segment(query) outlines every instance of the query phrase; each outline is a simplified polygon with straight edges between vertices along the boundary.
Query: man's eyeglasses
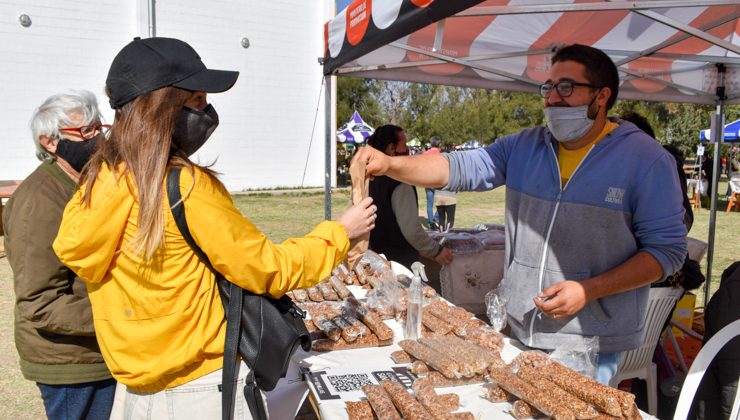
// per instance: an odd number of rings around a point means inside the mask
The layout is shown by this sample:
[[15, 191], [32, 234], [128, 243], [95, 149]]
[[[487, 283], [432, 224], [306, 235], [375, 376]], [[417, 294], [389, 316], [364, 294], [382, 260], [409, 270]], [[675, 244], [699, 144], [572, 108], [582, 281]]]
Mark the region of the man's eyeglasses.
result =
[[546, 99], [550, 96], [554, 88], [557, 92], [560, 97], [563, 98], [571, 96], [573, 92], [575, 86], [583, 86], [593, 88], [599, 88], [603, 87], [587, 83], [576, 82], [574, 81], [564, 80], [554, 84], [552, 83], [545, 83], [539, 86], [540, 95]]
[[112, 125], [106, 124], [94, 124], [96, 125], [91, 125], [74, 128], [60, 128], [59, 131], [64, 132], [68, 132], [75, 133], [84, 139], [88, 140], [94, 137], [99, 133], [106, 134], [110, 129]]

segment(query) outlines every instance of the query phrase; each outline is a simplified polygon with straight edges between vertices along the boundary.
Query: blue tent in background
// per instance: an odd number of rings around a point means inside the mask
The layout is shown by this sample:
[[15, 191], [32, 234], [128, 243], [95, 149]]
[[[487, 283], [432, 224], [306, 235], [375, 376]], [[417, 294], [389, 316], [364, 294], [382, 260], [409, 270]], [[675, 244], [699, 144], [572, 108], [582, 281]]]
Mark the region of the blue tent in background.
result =
[[[724, 142], [738, 142], [740, 139], [740, 120], [737, 120], [724, 126]], [[705, 129], [700, 131], [700, 138], [703, 143], [709, 141], [710, 135], [710, 129]]]
[[346, 142], [359, 144], [364, 143], [367, 138], [374, 133], [374, 129], [364, 122], [356, 110], [348, 122], [339, 128], [337, 134], [337, 139], [341, 144]]

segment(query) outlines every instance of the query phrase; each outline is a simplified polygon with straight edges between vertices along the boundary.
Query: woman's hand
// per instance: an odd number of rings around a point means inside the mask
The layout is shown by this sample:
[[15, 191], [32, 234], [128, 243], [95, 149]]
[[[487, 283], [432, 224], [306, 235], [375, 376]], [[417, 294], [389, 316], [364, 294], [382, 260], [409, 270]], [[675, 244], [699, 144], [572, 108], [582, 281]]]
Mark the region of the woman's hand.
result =
[[352, 159], [352, 163], [360, 161], [364, 161], [367, 163], [366, 168], [366, 175], [371, 181], [375, 175], [385, 175], [388, 171], [390, 167], [390, 157], [382, 152], [370, 146], [360, 147]]
[[435, 257], [434, 258], [434, 259], [438, 264], [442, 265], [446, 265], [452, 262], [454, 258], [452, 253], [449, 248], [445, 247], [443, 247], [439, 254]]
[[358, 204], [352, 206], [340, 216], [337, 221], [343, 225], [350, 240], [355, 239], [369, 232], [375, 227], [375, 223], [377, 207], [372, 204], [372, 197], [367, 197]]

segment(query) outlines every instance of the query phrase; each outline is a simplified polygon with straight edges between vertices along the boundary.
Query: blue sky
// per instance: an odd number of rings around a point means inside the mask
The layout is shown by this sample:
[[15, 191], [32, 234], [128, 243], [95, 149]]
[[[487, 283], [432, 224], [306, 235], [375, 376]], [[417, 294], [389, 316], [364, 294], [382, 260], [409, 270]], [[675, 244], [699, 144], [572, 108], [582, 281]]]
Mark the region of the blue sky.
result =
[[338, 12], [342, 10], [348, 6], [352, 1], [353, 0], [336, 0], [336, 8], [337, 12]]

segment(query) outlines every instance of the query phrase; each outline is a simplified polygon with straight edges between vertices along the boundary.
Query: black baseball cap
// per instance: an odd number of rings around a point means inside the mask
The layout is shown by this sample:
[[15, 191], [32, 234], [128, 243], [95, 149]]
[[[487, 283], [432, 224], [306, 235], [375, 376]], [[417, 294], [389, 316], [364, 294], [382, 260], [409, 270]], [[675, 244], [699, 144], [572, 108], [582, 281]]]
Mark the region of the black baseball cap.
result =
[[192, 91], [201, 91], [209, 93], [216, 93], [228, 90], [235, 84], [239, 72], [231, 71], [207, 69], [199, 56], [191, 46], [181, 40], [170, 38], [156, 37], [143, 39], [136, 37], [116, 55], [109, 70], [106, 82], [110, 97], [109, 101], [112, 108], [117, 109], [141, 95], [166, 86], [172, 86]]

